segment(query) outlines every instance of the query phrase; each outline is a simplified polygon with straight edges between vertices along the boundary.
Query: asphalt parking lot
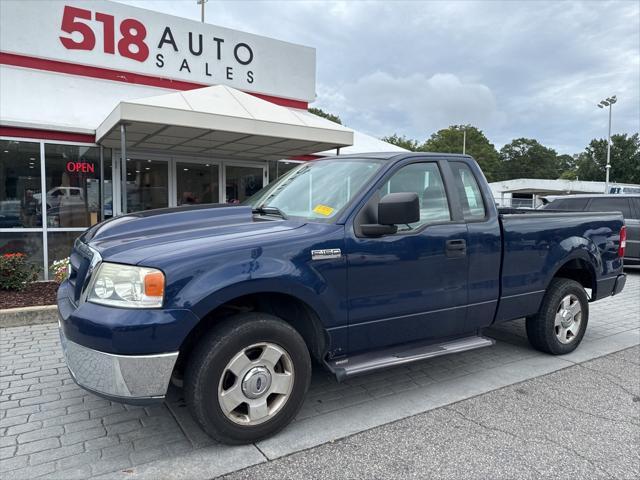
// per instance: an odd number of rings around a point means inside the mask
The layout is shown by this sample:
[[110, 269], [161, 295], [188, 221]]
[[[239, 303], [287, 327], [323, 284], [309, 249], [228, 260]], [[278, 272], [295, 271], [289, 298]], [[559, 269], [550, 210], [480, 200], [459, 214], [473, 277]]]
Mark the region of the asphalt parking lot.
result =
[[[576, 353], [555, 358], [532, 350], [525, 340], [522, 320], [486, 331], [498, 341], [494, 347], [452, 355], [351, 379], [339, 385], [326, 373], [316, 368], [308, 399], [295, 422], [277, 436], [254, 445], [229, 447], [213, 443], [193, 422], [177, 388], [171, 391], [167, 403], [153, 407], [131, 407], [107, 401], [85, 392], [73, 383], [62, 360], [56, 324], [0, 329], [0, 474], [13, 479], [42, 477], [66, 479], [94, 477], [105, 478], [211, 478], [252, 467], [282, 477], [270, 469], [321, 451], [316, 447], [348, 437], [347, 444], [360, 435], [395, 435], [398, 450], [407, 438], [423, 435], [425, 445], [439, 442], [428, 435], [430, 422], [438, 421], [454, 429], [456, 424], [448, 415], [463, 423], [479, 414], [494, 412], [492, 427], [496, 432], [488, 447], [502, 441], [505, 472], [520, 465], [523, 479], [534, 470], [523, 460], [525, 453], [543, 455], [542, 449], [524, 453], [516, 447], [527, 440], [527, 411], [509, 411], [509, 389], [493, 391], [555, 372], [563, 376], [577, 365], [586, 372], [590, 360], [640, 345], [640, 271], [631, 271], [623, 294], [591, 305], [591, 319], [585, 340]], [[443, 455], [440, 470], [454, 476], [451, 465], [459, 464], [458, 478], [482, 469], [464, 470], [461, 465], [473, 457], [480, 463], [486, 450], [479, 438], [490, 438], [480, 425], [459, 460]], [[614, 430], [598, 429], [591, 431], [587, 420], [568, 422], [575, 435], [559, 439], [571, 453], [574, 443], [590, 435], [599, 440]], [[592, 402], [608, 399], [610, 386], [583, 378], [583, 373], [577, 376], [589, 390]], [[622, 359], [602, 364], [607, 376], [618, 362], [628, 361], [626, 382], [638, 382], [638, 367], [632, 362], [636, 349]], [[456, 412], [460, 402], [490, 392], [490, 408]], [[406, 470], [406, 464], [389, 449], [384, 475]], [[315, 474], [332, 478], [331, 470], [320, 470]], [[415, 424], [417, 430], [405, 429], [401, 426]], [[370, 470], [368, 477], [383, 476]], [[639, 437], [637, 423], [631, 427]], [[420, 416], [426, 411], [435, 417]], [[554, 375], [535, 380], [542, 382]]]
[[376, 478], [503, 479], [575, 478], [584, 479], [638, 479], [640, 473], [640, 346], [566, 368], [562, 370], [363, 432], [347, 438], [259, 465], [225, 476], [225, 480], [239, 480], [260, 478], [281, 479], [310, 479], [333, 478], [366, 479]]

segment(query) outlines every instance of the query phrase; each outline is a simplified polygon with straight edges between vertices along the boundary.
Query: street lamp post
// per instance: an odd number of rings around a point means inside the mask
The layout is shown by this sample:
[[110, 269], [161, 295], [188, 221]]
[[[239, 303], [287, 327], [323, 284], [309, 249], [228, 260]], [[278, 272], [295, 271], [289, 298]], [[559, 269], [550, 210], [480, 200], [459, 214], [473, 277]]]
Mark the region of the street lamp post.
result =
[[205, 21], [205, 3], [209, 0], [197, 0], [197, 4], [201, 5], [201, 22], [204, 23]]
[[610, 169], [611, 168], [610, 161], [611, 137], [612, 110], [612, 105], [618, 100], [615, 95], [607, 98], [601, 101], [597, 106], [602, 109], [609, 106], [609, 119], [608, 128], [607, 149], [606, 170], [605, 189], [604, 193], [607, 194], [609, 189], [609, 185]]

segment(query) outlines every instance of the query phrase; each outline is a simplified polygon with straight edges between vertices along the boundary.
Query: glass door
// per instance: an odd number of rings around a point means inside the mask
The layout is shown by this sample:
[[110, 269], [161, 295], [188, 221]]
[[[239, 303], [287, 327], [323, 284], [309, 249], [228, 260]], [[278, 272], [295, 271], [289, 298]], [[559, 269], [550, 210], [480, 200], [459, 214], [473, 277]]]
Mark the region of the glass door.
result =
[[167, 207], [169, 206], [169, 177], [168, 173], [169, 169], [169, 162], [165, 160], [158, 160], [141, 157], [133, 158], [127, 158], [126, 165], [127, 165], [126, 180], [126, 201], [127, 213]]
[[218, 164], [212, 163], [199, 163], [176, 160], [176, 205], [219, 203], [220, 168]]
[[224, 202], [235, 204], [242, 202], [258, 191], [265, 185], [266, 179], [266, 165], [254, 164], [225, 164], [225, 191]]

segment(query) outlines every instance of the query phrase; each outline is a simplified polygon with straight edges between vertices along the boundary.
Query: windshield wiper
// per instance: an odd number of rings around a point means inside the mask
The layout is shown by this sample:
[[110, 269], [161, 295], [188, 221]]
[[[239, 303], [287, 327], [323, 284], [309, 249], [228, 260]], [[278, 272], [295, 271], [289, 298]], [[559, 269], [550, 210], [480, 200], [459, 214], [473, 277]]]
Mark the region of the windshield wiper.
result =
[[287, 220], [288, 216], [281, 210], [278, 207], [272, 206], [262, 205], [252, 209], [252, 213], [256, 214], [267, 215], [276, 215], [281, 217], [282, 219]]

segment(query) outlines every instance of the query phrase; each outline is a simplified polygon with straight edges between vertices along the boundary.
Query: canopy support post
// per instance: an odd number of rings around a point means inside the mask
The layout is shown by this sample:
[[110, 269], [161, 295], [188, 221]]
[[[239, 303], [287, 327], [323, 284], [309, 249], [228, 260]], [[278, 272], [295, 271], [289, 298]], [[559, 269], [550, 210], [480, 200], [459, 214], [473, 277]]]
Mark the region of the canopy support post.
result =
[[127, 176], [126, 153], [126, 127], [124, 123], [120, 123], [121, 145], [121, 196], [122, 214], [127, 214]]
[[104, 221], [104, 188], [105, 190], [104, 183], [105, 182], [104, 175], [104, 149], [103, 145], [100, 145], [100, 164], [99, 168], [100, 172], [99, 192], [99, 204], [100, 208], [99, 217], [100, 221]]

